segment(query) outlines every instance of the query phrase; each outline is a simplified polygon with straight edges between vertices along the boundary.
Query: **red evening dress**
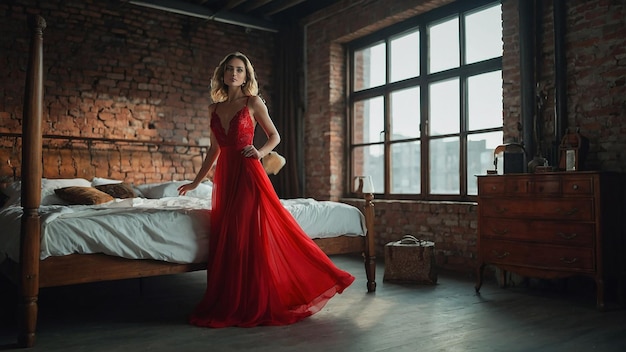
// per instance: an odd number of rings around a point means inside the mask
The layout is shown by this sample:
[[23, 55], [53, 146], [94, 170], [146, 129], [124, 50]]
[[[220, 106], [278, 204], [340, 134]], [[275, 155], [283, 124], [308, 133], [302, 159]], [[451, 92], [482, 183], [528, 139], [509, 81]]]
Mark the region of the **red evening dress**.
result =
[[329, 258], [304, 232], [288, 211], [284, 208], [259, 160], [242, 156], [241, 151], [244, 146], [252, 144], [255, 126], [246, 104], [232, 119], [226, 129], [222, 124], [216, 110], [211, 117], [211, 128], [220, 146], [220, 151], [214, 175], [207, 276], [207, 288], [204, 296], [191, 315], [190, 322], [195, 325], [215, 328], [232, 326], [249, 327], [261, 325], [284, 325], [294, 323], [319, 311], [336, 293], [340, 293], [354, 281], [354, 276], [337, 268]]

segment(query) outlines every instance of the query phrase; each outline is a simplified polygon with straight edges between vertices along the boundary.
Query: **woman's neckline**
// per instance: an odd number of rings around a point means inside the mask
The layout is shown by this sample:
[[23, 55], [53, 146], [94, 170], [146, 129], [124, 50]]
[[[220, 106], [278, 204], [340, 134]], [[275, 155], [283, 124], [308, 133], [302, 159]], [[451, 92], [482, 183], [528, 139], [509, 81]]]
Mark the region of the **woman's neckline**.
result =
[[229, 99], [227, 99], [223, 102], [226, 103], [231, 103], [247, 97], [249, 96], [244, 95], [239, 97], [238, 97], [231, 100]]

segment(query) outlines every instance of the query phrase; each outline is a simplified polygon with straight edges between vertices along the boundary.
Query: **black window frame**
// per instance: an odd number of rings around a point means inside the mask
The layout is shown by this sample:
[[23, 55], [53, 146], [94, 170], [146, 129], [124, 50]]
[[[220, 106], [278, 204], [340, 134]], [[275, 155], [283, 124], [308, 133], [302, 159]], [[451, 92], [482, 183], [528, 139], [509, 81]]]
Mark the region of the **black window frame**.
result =
[[[346, 78], [347, 105], [346, 168], [348, 172], [347, 185], [350, 195], [354, 196], [354, 180], [356, 176], [352, 167], [353, 148], [379, 144], [384, 147], [384, 176], [385, 190], [375, 190], [376, 198], [383, 199], [431, 200], [452, 201], [476, 201], [476, 195], [468, 194], [467, 179], [475, 176], [467, 174], [467, 157], [468, 135], [503, 131], [503, 126], [469, 131], [467, 127], [467, 78], [481, 74], [498, 71], [502, 72], [502, 56], [470, 64], [465, 64], [464, 31], [464, 14], [501, 4], [501, 1], [485, 0], [456, 2], [417, 16], [346, 44], [346, 62], [348, 66]], [[389, 138], [389, 97], [392, 92], [416, 86], [420, 88], [420, 136], [412, 139], [404, 139], [399, 142], [419, 141], [421, 152], [420, 167], [421, 191], [417, 194], [395, 194], [386, 192], [390, 189], [390, 146], [396, 142]], [[431, 83], [459, 77], [461, 111], [460, 132], [447, 135], [430, 136], [427, 132], [428, 114], [428, 87]], [[431, 141], [452, 136], [460, 137], [459, 194], [430, 194], [429, 147]], [[460, 22], [459, 43], [460, 66], [435, 73], [428, 73], [428, 27], [446, 19], [458, 16]], [[420, 74], [415, 77], [389, 83], [389, 64], [390, 42], [394, 37], [419, 29]], [[384, 99], [385, 140], [380, 142], [353, 144], [352, 128], [354, 119], [353, 108], [357, 102], [380, 96]], [[354, 70], [355, 54], [358, 50], [373, 46], [382, 42], [386, 43], [386, 81], [384, 85], [354, 91]]]

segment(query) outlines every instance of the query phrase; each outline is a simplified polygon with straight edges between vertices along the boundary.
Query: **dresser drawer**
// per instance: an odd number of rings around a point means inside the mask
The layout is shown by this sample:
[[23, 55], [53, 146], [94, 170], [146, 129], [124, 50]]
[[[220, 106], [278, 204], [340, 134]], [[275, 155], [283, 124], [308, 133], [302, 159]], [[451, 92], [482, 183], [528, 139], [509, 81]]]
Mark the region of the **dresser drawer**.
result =
[[479, 190], [479, 195], [502, 195], [506, 193], [505, 188], [505, 178], [497, 176], [491, 176], [489, 177], [483, 177], [479, 178], [478, 186]]
[[572, 198], [566, 199], [562, 198], [524, 199], [502, 198], [481, 198], [479, 201], [479, 212], [481, 217], [489, 217], [529, 219], [565, 220], [572, 221], [590, 221], [594, 220], [594, 212], [593, 199], [589, 198]]
[[595, 268], [594, 252], [592, 248], [551, 246], [538, 244], [493, 240], [481, 241], [481, 254], [485, 261], [493, 264], [512, 265], [543, 269], [573, 271], [584, 271], [593, 272]]
[[567, 196], [590, 196], [594, 194], [594, 177], [590, 175], [575, 175], [564, 177], [546, 174], [538, 177], [524, 175], [506, 176], [508, 177], [497, 176], [481, 177], [479, 180], [479, 195], [484, 196], [496, 195], [499, 196], [524, 196], [533, 197], [566, 195]]
[[569, 196], [574, 195], [589, 196], [594, 194], [594, 179], [591, 177], [570, 177], [563, 180], [563, 187], [562, 191], [564, 195], [568, 195]]
[[528, 179], [524, 177], [506, 177], [493, 176], [489, 177], [484, 177], [479, 180], [479, 194], [484, 195], [523, 195], [528, 193]]
[[550, 196], [560, 196], [562, 192], [562, 183], [560, 178], [545, 178], [541, 179], [533, 180], [528, 180], [528, 194], [533, 197]]
[[595, 241], [595, 224], [587, 222], [567, 222], [559, 221], [527, 220], [509, 219], [485, 217], [481, 219], [479, 231], [481, 237], [489, 237], [495, 239], [508, 240], [515, 240], [531, 242], [539, 242], [547, 244], [555, 244], [573, 246], [581, 246], [593, 248]]

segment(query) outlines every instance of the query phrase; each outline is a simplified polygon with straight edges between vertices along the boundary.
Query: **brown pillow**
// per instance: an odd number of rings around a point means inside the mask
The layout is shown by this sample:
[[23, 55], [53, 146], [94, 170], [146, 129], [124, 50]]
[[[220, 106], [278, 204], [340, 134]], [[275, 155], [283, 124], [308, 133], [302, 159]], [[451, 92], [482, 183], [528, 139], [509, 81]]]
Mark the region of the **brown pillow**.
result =
[[125, 183], [116, 183], [114, 184], [109, 184], [99, 185], [95, 186], [96, 189], [106, 193], [110, 195], [115, 198], [125, 199], [126, 198], [133, 198], [137, 196], [134, 191], [130, 185]]
[[92, 205], [104, 203], [115, 200], [112, 196], [106, 193], [92, 187], [70, 186], [56, 189], [55, 190], [56, 195], [70, 204], [79, 205]]

